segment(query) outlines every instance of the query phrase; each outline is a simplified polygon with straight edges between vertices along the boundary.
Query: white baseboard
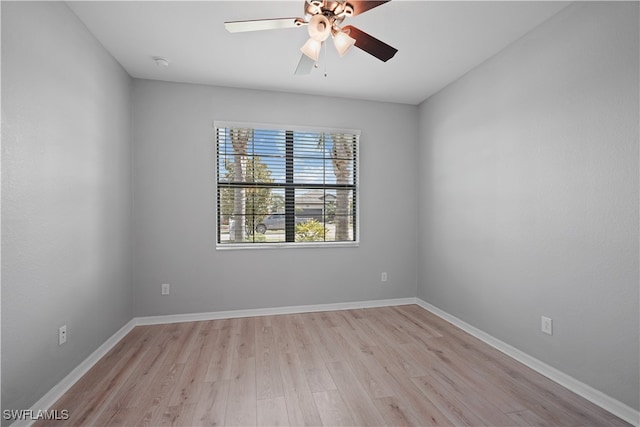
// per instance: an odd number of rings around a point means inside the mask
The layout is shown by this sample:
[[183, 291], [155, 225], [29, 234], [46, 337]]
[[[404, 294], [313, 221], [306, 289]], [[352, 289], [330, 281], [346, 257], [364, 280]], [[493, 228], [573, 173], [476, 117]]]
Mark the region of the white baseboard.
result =
[[136, 325], [148, 325], [200, 321], [224, 319], [289, 314], [344, 310], [352, 309], [380, 307], [416, 304], [416, 297], [405, 298], [338, 303], [312, 305], [292, 306], [239, 310], [171, 315], [142, 317], [135, 318]]
[[[84, 375], [123, 338], [136, 326], [133, 318], [132, 319], [109, 338], [75, 368], [64, 378], [31, 407], [33, 413], [50, 408]], [[18, 420], [11, 424], [11, 427], [16, 427], [31, 426], [36, 420]]]
[[458, 327], [468, 333], [550, 379], [577, 394], [615, 415], [633, 425], [638, 426], [640, 422], [640, 412], [617, 400], [587, 385], [502, 341], [417, 297], [416, 304]]

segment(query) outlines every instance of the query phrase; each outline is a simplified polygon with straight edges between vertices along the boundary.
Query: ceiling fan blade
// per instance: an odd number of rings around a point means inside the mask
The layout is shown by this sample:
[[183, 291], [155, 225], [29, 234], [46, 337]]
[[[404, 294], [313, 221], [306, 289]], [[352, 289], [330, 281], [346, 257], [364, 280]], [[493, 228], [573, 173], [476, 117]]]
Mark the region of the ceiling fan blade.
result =
[[303, 54], [302, 54], [299, 62], [294, 74], [297, 75], [309, 75], [312, 70], [315, 63], [315, 61], [307, 56]]
[[279, 18], [277, 19], [245, 20], [246, 21], [232, 21], [224, 23], [226, 30], [233, 33], [238, 32], [243, 32], [264, 30], [288, 28], [295, 28], [304, 24], [304, 20], [300, 18]]
[[386, 62], [394, 56], [398, 50], [355, 27], [349, 25], [344, 27], [343, 26], [343, 31], [356, 40], [355, 46], [377, 58], [384, 62]]
[[374, 1], [364, 0], [348, 0], [347, 3], [352, 5], [353, 11], [352, 17], [357, 15], [361, 14], [371, 9], [386, 3], [391, 0]]

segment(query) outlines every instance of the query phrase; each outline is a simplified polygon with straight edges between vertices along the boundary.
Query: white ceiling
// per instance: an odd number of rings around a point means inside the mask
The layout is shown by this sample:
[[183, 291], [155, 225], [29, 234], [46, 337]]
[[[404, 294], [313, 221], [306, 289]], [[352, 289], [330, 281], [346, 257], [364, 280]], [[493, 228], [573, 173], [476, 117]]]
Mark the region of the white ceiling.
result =
[[[513, 1], [418, 1], [394, 0], [355, 17], [347, 18], [342, 25], [351, 24], [399, 49], [395, 57], [385, 63], [356, 48], [351, 49], [343, 58], [339, 58], [333, 46], [329, 46], [310, 76], [297, 76], [293, 74], [300, 57], [299, 49], [308, 38], [306, 27], [243, 33], [228, 33], [223, 26], [224, 21], [290, 17], [302, 17], [304, 0], [288, 1], [69, 1], [69, 6], [104, 46], [133, 77], [139, 78], [345, 97], [412, 104], [419, 103], [522, 36], [566, 6], [569, 2]], [[171, 62], [168, 68], [160, 68], [152, 61], [153, 56], [165, 57]]]

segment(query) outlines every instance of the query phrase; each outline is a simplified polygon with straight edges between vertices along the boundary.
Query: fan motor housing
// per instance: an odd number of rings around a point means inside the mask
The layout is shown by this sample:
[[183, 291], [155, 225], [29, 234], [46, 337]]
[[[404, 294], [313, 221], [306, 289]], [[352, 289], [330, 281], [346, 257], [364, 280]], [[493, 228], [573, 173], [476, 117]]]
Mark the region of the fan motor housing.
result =
[[343, 0], [328, 0], [324, 1], [320, 0], [306, 0], [305, 5], [305, 14], [307, 23], [313, 15], [321, 14], [328, 18], [332, 25], [339, 25], [344, 19], [344, 18], [353, 14], [353, 8], [350, 4]]

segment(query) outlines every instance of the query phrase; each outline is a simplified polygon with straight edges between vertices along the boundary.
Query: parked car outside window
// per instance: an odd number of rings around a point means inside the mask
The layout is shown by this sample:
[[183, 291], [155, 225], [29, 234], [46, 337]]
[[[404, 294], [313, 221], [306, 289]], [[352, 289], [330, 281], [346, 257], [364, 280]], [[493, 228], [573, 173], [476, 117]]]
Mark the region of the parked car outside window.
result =
[[[264, 219], [261, 223], [257, 224], [255, 228], [256, 232], [263, 234], [268, 230], [285, 230], [285, 214], [271, 214]], [[295, 223], [298, 224], [305, 222], [308, 218], [296, 217], [295, 219]]]

